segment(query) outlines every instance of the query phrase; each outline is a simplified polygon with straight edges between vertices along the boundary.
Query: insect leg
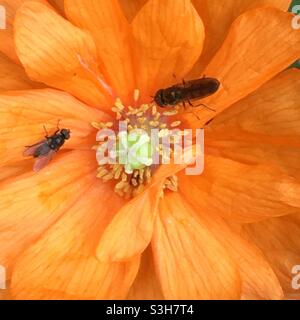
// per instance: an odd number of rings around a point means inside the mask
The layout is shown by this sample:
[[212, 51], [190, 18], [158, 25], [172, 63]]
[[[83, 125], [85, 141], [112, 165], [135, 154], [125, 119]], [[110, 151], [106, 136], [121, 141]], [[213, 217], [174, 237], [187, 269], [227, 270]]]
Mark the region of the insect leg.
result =
[[186, 113], [191, 113], [198, 119], [196, 120], [200, 120], [200, 118], [193, 110]]
[[[199, 120], [200, 120], [199, 116], [192, 110], [186, 113], [191, 113]], [[187, 109], [185, 101], [182, 102], [182, 103], [185, 110]], [[188, 99], [188, 103], [193, 106], [189, 100]]]
[[202, 106], [211, 111], [216, 112], [216, 110], [211, 108], [204, 104], [200, 104], [193, 107], [197, 107]]
[[187, 100], [190, 106], [193, 107], [194, 107], [194, 106], [190, 100]]
[[198, 119], [196, 120], [200, 120], [200, 117], [193, 111], [192, 110], [193, 115]]
[[211, 119], [207, 122], [204, 124], [204, 127], [208, 126], [213, 120], [213, 118]]

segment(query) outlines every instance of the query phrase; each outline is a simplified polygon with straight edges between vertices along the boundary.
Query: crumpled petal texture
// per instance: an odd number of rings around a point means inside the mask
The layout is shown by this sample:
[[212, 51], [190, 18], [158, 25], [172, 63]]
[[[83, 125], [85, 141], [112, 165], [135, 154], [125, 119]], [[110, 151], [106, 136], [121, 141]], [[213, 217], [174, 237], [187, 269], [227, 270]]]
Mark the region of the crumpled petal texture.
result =
[[[300, 32], [291, 28], [292, 15], [286, 12], [290, 0], [226, 0], [221, 6], [218, 0], [97, 0], [0, 0], [7, 7], [9, 28], [0, 32], [0, 265], [6, 265], [10, 288], [0, 299], [283, 299], [296, 293], [291, 288], [291, 267], [299, 261], [300, 243], [298, 238], [300, 224], [299, 141], [299, 69], [284, 70], [300, 56]], [[123, 102], [134, 107], [152, 100], [156, 91], [187, 79], [199, 78], [204, 75], [217, 78], [221, 83], [220, 91], [200, 102], [217, 110], [212, 112], [204, 108], [183, 109], [177, 117], [185, 128], [200, 128], [212, 119], [205, 129], [205, 170], [201, 176], [188, 176], [183, 172], [187, 165], [170, 164], [156, 167], [151, 182], [143, 192], [129, 202], [114, 193], [114, 182], [104, 183], [96, 178], [97, 164], [93, 148], [96, 134], [91, 122], [113, 122], [111, 110], [116, 97], [121, 97]], [[49, 133], [55, 132], [59, 120], [60, 126], [71, 129], [71, 137], [45, 169], [36, 174], [31, 171], [34, 160], [22, 156], [25, 147], [45, 138], [44, 125]], [[178, 192], [162, 191], [166, 177], [178, 176]], [[133, 91], [137, 87], [141, 93], [139, 101], [133, 101]]]

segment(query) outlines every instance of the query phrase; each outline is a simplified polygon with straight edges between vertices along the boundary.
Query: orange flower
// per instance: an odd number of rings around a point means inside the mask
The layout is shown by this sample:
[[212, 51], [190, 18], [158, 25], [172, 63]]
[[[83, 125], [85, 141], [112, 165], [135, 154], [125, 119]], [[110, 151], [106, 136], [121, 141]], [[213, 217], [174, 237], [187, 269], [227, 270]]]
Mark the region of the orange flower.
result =
[[[286, 12], [289, 0], [225, 1], [220, 9], [220, 0], [163, 0], [133, 1], [79, 0], [51, 1], [57, 11], [46, 0], [1, 0], [8, 13], [8, 29], [0, 32], [1, 65], [0, 124], [0, 264], [7, 268], [11, 297], [19, 299], [250, 299], [279, 299], [293, 291], [290, 285], [292, 265], [300, 263], [300, 244], [299, 121], [300, 77], [297, 69], [284, 70], [300, 56], [300, 33], [291, 27], [292, 15]], [[111, 181], [104, 183], [96, 177], [97, 162], [92, 147], [95, 143], [95, 131], [91, 122], [115, 122], [111, 109], [116, 97], [120, 97], [124, 105], [133, 105], [133, 90], [139, 88], [141, 103], [147, 102], [156, 91], [174, 83], [174, 73], [177, 78], [200, 78], [203, 74], [219, 79], [222, 85], [217, 94], [200, 101], [215, 109], [216, 114], [203, 108], [194, 109], [198, 117], [190, 113], [180, 115], [183, 128], [200, 128], [209, 120], [214, 118], [206, 130], [205, 172], [200, 176], [186, 176], [179, 165], [159, 166], [146, 189], [130, 200], [120, 197], [114, 190], [115, 184]], [[55, 127], [59, 118], [63, 127], [71, 129], [72, 137], [46, 168], [37, 174], [32, 171], [32, 161], [22, 157], [23, 147], [41, 139], [43, 125]], [[161, 198], [162, 187], [176, 174], [178, 178], [178, 191], [166, 190]]]

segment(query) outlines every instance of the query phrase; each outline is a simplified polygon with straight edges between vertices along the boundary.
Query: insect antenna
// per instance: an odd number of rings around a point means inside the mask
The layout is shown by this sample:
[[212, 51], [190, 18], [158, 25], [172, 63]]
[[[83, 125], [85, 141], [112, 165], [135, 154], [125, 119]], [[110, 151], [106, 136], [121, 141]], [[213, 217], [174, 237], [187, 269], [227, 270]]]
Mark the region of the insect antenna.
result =
[[58, 119], [57, 125], [57, 129], [60, 130], [59, 125], [61, 121], [61, 119]]
[[43, 126], [46, 136], [44, 137], [48, 138], [49, 136], [47, 129], [45, 125], [43, 125]]
[[61, 121], [61, 119], [58, 119], [57, 126], [57, 131], [54, 133], [57, 134], [60, 130], [59, 125]]

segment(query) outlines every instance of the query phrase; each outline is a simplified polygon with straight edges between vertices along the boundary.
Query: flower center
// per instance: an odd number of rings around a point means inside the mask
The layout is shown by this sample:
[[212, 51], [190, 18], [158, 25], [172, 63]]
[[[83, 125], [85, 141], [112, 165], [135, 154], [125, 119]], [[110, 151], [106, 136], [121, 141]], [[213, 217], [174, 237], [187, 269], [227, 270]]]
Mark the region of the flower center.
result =
[[117, 158], [120, 163], [123, 159], [128, 161], [124, 162], [125, 168], [125, 174], [132, 174], [134, 170], [140, 170], [153, 164], [153, 158], [152, 160], [153, 152], [151, 143], [151, 139], [148, 133], [143, 130], [139, 129], [135, 129], [128, 133], [124, 131], [118, 134], [117, 152]]
[[[163, 137], [167, 138], [173, 136], [173, 131], [181, 125], [180, 121], [170, 121], [170, 116], [175, 116], [178, 112], [177, 108], [163, 112], [159, 112], [155, 103], [142, 104], [137, 107], [128, 106], [124, 106], [121, 100], [117, 98], [112, 109], [116, 119], [115, 123], [92, 122], [92, 126], [98, 129], [97, 139], [98, 143], [94, 147], [97, 153], [97, 161], [99, 165], [97, 176], [105, 182], [114, 180], [115, 184], [114, 189], [116, 193], [125, 198], [130, 198], [135, 196], [144, 190], [145, 186], [151, 181], [151, 177], [154, 171], [158, 167], [158, 163], [153, 160], [156, 154], [161, 159], [165, 158], [165, 153], [169, 152], [168, 157], [172, 151], [172, 147], [166, 149], [161, 142], [156, 144], [152, 141]], [[173, 191], [177, 191], [177, 179], [175, 175], [165, 180], [164, 189], [168, 189]], [[139, 90], [135, 90], [134, 95], [134, 102], [137, 106], [139, 99]]]

